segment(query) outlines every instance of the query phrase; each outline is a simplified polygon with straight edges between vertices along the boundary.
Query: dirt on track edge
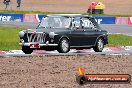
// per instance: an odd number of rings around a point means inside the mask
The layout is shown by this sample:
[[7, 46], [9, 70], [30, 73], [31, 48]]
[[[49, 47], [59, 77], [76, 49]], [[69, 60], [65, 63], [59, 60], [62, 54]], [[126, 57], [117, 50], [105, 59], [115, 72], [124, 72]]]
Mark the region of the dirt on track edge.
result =
[[0, 88], [90, 88], [130, 88], [132, 87], [132, 83], [128, 84], [88, 84], [83, 86], [79, 86], [76, 81], [75, 79], [76, 79], [75, 75], [76, 75], [78, 67], [82, 67], [90, 74], [128, 74], [132, 75], [132, 60], [132, 56], [114, 56], [96, 55], [87, 55], [83, 56], [52, 56], [38, 57], [40, 56], [32, 57], [14, 57], [0, 58]]

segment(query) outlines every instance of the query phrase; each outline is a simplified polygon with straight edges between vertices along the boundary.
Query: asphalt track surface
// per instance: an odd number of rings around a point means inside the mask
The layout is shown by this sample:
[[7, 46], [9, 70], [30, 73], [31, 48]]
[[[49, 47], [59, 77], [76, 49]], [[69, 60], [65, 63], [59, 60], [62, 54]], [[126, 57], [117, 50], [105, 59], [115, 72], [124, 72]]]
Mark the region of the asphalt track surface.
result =
[[[109, 24], [105, 25], [107, 24], [101, 24], [101, 26], [100, 24], [101, 28], [106, 30], [111, 34], [121, 34], [128, 35], [132, 36], [132, 25], [121, 25]], [[94, 52], [80, 53], [81, 52], [77, 53], [70, 53], [64, 54], [56, 53], [52, 53], [40, 54], [38, 55], [40, 56], [44, 56], [42, 55], [46, 56], [50, 55], [55, 56], [53, 55], [57, 56], [61, 56], [60, 55], [64, 56], [67, 55], [65, 56], [72, 55], [97, 55], [95, 54], [100, 55], [132, 55], [132, 49], [131, 49], [127, 51], [119, 51], [105, 52], [98, 52], [100, 53]], [[38, 24], [39, 23], [34, 23], [20, 22], [0, 22], [0, 26], [11, 27], [22, 27], [31, 28], [35, 28]], [[10, 54], [8, 55], [0, 55], [0, 56], [4, 57], [9, 56], [25, 56], [23, 57], [31, 56], [35, 56], [39, 54], [36, 54], [27, 55], [23, 54]]]
[[0, 55], [0, 57], [30, 57], [37, 56], [41, 57], [46, 56], [78, 56], [91, 55], [103, 55], [101, 56], [110, 55], [132, 55], [132, 51], [117, 51], [113, 52], [93, 52], [81, 53], [77, 52], [79, 53], [53, 53], [39, 54], [10, 54], [4, 55]]
[[[66, 53], [59, 53], [55, 50], [56, 51], [48, 51], [40, 50], [36, 50], [31, 54], [25, 54], [20, 50], [15, 50], [3, 51], [2, 53], [0, 51], [0, 57], [30, 57], [37, 56], [41, 57], [46, 56], [78, 56], [93, 55], [100, 55], [104, 56], [109, 55], [126, 55], [124, 56], [128, 55], [132, 55], [132, 46], [125, 46], [127, 47], [121, 46], [123, 47], [105, 47], [103, 51], [104, 52], [94, 52], [94, 51], [93, 49], [89, 49], [79, 50], [71, 49], [70, 52]], [[6, 53], [2, 54], [4, 52]]]

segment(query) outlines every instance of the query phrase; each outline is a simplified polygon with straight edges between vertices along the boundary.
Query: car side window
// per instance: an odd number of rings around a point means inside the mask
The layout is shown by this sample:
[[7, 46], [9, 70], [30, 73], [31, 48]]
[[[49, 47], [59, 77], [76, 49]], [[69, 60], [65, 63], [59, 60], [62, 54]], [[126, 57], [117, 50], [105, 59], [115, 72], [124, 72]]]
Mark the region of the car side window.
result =
[[81, 27], [80, 22], [80, 17], [75, 17], [72, 24], [73, 24], [73, 27], [79, 29]]
[[95, 27], [93, 23], [87, 18], [82, 18], [82, 25], [83, 29], [94, 29]]

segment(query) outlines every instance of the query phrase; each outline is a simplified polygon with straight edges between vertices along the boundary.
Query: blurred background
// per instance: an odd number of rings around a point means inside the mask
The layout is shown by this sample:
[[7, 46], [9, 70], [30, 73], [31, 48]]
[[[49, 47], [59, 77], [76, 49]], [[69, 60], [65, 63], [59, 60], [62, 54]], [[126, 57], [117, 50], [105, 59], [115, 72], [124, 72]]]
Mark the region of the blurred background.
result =
[[[127, 1], [123, 0], [22, 0], [21, 7], [20, 9], [17, 8], [17, 4], [16, 1], [18, 0], [11, 0], [11, 3], [9, 8], [7, 9], [10, 10], [17, 10], [30, 11], [34, 11], [51, 12], [69, 12], [82, 13], [86, 13], [89, 6], [91, 2], [94, 2], [92, 1], [99, 3], [97, 2], [101, 2], [106, 5], [105, 6], [106, 8], [104, 9], [104, 13], [107, 14], [113, 14], [118, 15], [116, 14], [124, 15], [128, 15], [132, 14], [132, 7], [131, 3], [132, 5], [132, 0], [125, 0]], [[0, 10], [4, 10], [5, 6], [3, 3], [4, 0], [0, 0]]]

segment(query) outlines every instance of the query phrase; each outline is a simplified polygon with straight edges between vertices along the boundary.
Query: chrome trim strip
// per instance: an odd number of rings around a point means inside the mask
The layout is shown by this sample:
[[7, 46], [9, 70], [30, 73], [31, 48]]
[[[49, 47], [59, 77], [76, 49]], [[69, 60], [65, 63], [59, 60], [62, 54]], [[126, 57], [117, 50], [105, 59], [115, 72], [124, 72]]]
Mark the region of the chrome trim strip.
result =
[[[35, 31], [35, 33], [43, 33], [45, 32], [37, 32]], [[27, 32], [30, 33], [34, 33], [34, 32]]]
[[95, 45], [87, 45], [85, 46], [70, 46], [71, 48], [74, 47], [91, 47]]
[[[24, 46], [30, 46], [30, 44], [37, 44], [39, 43], [19, 43], [19, 45]], [[58, 44], [39, 44], [40, 47], [41, 46], [58, 46]]]

